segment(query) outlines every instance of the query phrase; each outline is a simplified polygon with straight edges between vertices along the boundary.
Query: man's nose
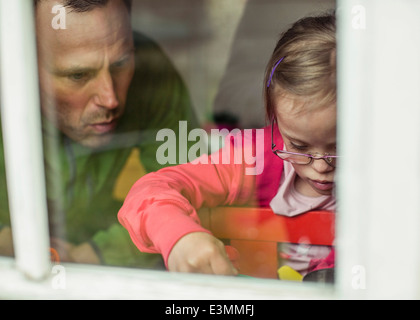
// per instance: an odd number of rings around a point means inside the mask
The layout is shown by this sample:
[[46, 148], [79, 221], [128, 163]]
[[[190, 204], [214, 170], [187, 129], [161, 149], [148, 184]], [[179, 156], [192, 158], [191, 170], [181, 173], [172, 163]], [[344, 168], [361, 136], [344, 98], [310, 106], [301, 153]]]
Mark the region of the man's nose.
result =
[[116, 108], [119, 104], [116, 92], [114, 86], [114, 80], [109, 72], [105, 72], [100, 75], [96, 84], [95, 83], [97, 91], [95, 97], [95, 103], [99, 106], [104, 107], [102, 108], [112, 109]]

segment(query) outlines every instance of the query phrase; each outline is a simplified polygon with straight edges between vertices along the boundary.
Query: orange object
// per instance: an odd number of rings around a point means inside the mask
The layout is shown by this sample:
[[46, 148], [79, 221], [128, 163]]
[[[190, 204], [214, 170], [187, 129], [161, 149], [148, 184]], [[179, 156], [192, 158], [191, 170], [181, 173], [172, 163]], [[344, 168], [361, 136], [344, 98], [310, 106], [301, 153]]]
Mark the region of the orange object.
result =
[[230, 241], [230, 245], [237, 249], [240, 255], [239, 263], [240, 273], [245, 275], [266, 278], [278, 278], [278, 251], [277, 246], [278, 242], [300, 243], [318, 245], [333, 245], [335, 233], [335, 214], [327, 211], [312, 211], [293, 217], [288, 217], [275, 214], [270, 208], [228, 207], [209, 208], [200, 211], [200, 218], [203, 226], [211, 231], [217, 238]]
[[58, 253], [54, 248], [50, 248], [50, 257], [52, 258], [50, 258], [53, 263], [58, 264], [60, 263], [60, 258]]

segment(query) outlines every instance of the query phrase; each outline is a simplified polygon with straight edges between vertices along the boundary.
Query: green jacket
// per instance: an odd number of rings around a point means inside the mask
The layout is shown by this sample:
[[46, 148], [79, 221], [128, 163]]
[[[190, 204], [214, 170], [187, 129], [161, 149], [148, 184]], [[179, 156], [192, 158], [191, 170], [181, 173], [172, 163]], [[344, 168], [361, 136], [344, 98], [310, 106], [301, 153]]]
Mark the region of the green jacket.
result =
[[[163, 128], [169, 128], [178, 133], [179, 121], [188, 121], [188, 128], [192, 129], [198, 127], [187, 89], [179, 74], [163, 51], [153, 41], [138, 33], [134, 34], [136, 49], [136, 70], [128, 93], [125, 113], [119, 124], [112, 142], [98, 151], [81, 146], [59, 132], [47, 120], [43, 119], [44, 154], [47, 188], [50, 230], [51, 236], [64, 239], [74, 244], [78, 244], [88, 241], [96, 249], [104, 264], [113, 265], [154, 268], [161, 266], [161, 256], [142, 253], [134, 246], [125, 229], [118, 223], [117, 214], [123, 202], [113, 196], [115, 184], [133, 149], [137, 148], [140, 152], [141, 163], [147, 172], [155, 171], [163, 167], [156, 160], [156, 150], [163, 143], [156, 140], [156, 133]], [[4, 169], [0, 172], [0, 223], [9, 224]], [[4, 168], [3, 153], [0, 154], [0, 167]]]

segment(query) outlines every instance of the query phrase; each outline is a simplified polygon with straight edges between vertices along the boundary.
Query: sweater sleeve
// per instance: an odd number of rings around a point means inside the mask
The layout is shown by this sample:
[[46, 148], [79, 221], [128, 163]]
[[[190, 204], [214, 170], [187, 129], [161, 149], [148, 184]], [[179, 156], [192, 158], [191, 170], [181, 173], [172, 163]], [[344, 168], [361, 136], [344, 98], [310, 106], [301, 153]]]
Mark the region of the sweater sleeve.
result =
[[142, 251], [154, 253], [161, 253], [166, 263], [171, 249], [180, 238], [189, 233], [196, 232], [210, 232], [202, 227], [197, 214], [197, 210], [202, 207], [212, 207], [226, 205], [243, 205], [251, 202], [255, 187], [255, 176], [246, 174], [248, 165], [245, 161], [231, 161], [226, 164], [222, 161], [223, 152], [229, 152], [232, 160], [236, 151], [228, 142], [229, 149], [224, 148], [209, 156], [205, 155], [197, 159], [193, 162], [163, 169], [146, 175], [136, 182], [128, 194], [118, 216], [120, 222], [128, 231], [135, 245]]

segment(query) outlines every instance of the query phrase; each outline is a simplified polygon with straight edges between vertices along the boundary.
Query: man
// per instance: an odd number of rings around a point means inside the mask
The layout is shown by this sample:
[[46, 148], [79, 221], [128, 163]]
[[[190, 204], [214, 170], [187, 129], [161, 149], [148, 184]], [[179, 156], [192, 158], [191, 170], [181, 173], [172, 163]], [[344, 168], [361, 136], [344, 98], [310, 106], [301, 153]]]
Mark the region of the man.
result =
[[[156, 160], [156, 151], [159, 146], [155, 136], [158, 130], [164, 128], [177, 129], [179, 121], [189, 121], [189, 130], [196, 126], [188, 94], [183, 82], [170, 62], [157, 45], [143, 35], [133, 34], [130, 21], [131, 0], [35, 0], [38, 63], [43, 121], [44, 148], [51, 237], [51, 244], [60, 254], [60, 259], [76, 262], [148, 267], [156, 267], [160, 262], [160, 257], [141, 253], [135, 248], [126, 231], [118, 224], [116, 216], [125, 194], [117, 190], [128, 161], [133, 161], [133, 152], [137, 152], [138, 169], [131, 178], [136, 181], [144, 172], [155, 171], [161, 167]], [[52, 21], [56, 14], [52, 13], [58, 2], [65, 14], [65, 28], [54, 28]], [[0, 222], [7, 224], [5, 216], [6, 208], [2, 208]], [[0, 178], [1, 190], [5, 191], [5, 178]], [[3, 228], [0, 232], [0, 242], [7, 229], [10, 234], [10, 229]]]

